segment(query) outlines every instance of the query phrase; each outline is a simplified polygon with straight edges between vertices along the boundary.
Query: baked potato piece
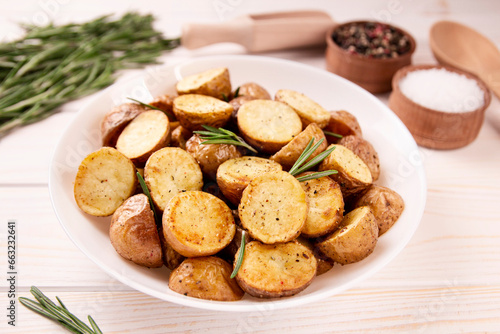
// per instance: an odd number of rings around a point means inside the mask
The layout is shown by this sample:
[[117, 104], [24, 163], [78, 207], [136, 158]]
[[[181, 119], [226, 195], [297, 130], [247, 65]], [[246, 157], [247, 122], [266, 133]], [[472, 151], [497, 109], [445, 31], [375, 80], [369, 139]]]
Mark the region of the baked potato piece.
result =
[[239, 208], [239, 215], [243, 228], [247, 230], [251, 236], [253, 238], [267, 244], [271, 244], [281, 242], [286, 242], [295, 239], [300, 233], [306, 220], [308, 211], [308, 207], [306, 195], [299, 181], [294, 177], [288, 173], [283, 171], [269, 172], [253, 178], [243, 192]]
[[360, 192], [369, 187], [373, 181], [370, 170], [366, 164], [353, 152], [344, 146], [336, 144], [333, 144], [328, 147], [336, 146], [332, 153], [321, 162], [318, 169], [319, 171], [332, 170], [337, 170], [339, 173], [330, 175], [330, 177], [340, 185], [344, 199]]
[[234, 236], [236, 227], [231, 210], [224, 202], [215, 196], [201, 191], [187, 191], [175, 195], [169, 202], [164, 212], [162, 220], [163, 224], [163, 231], [166, 241], [180, 254], [187, 257], [206, 256], [215, 254], [224, 248], [230, 243]]
[[342, 145], [346, 147], [352, 151], [362, 159], [366, 164], [370, 170], [374, 182], [379, 179], [380, 173], [380, 164], [378, 154], [372, 145], [366, 140], [361, 137], [350, 135], [349, 136], [345, 136], [338, 141], [338, 144]]
[[274, 100], [282, 102], [290, 106], [299, 116], [303, 124], [303, 128], [312, 123], [316, 123], [320, 128], [324, 128], [328, 124], [330, 117], [330, 113], [317, 103], [310, 98], [303, 94], [289, 89], [281, 89], [276, 92]]
[[241, 299], [244, 294], [243, 290], [239, 287], [235, 279], [231, 279], [232, 268], [230, 264], [223, 260], [214, 256], [206, 257], [189, 258], [183, 261], [181, 265], [172, 271], [169, 280], [169, 288], [173, 291], [177, 292], [186, 296], [203, 299], [221, 301], [236, 301]]
[[210, 96], [195, 94], [185, 94], [174, 99], [173, 111], [179, 122], [183, 127], [189, 130], [203, 130], [202, 125], [207, 125], [218, 128], [219, 127], [223, 127], [229, 120], [233, 111], [233, 107], [229, 103], [222, 101]]
[[254, 100], [246, 103], [241, 106], [238, 112], [237, 121], [240, 132], [243, 137], [249, 144], [265, 153], [273, 154], [279, 150], [293, 139], [297, 135], [302, 131], [302, 123], [296, 112], [290, 107], [283, 103], [270, 100]]
[[[352, 114], [344, 110], [339, 110], [337, 111], [330, 111], [330, 117], [329, 121], [324, 130], [328, 131], [344, 136], [354, 135], [362, 138], [362, 131], [356, 117]], [[337, 142], [339, 138], [329, 136], [327, 136], [328, 143]]]
[[[335, 230], [339, 225], [343, 218], [344, 204], [342, 193], [339, 185], [328, 176], [306, 181], [300, 183], [305, 192], [309, 208], [306, 221], [300, 233], [308, 238], [318, 237], [329, 233]], [[306, 172], [299, 175], [300, 176], [310, 175], [313, 172]]]
[[143, 166], [152, 153], [168, 145], [170, 138], [170, 126], [168, 118], [163, 112], [156, 110], [147, 110], [139, 115], [124, 128], [117, 141], [116, 148], [127, 157], [135, 164], [139, 166]]
[[170, 146], [174, 147], [178, 147], [185, 150], [187, 141], [192, 135], [192, 131], [189, 130], [179, 125], [179, 126], [175, 128], [172, 132], [171, 137]]
[[315, 145], [319, 140], [323, 139], [323, 141], [320, 145], [311, 155], [307, 161], [312, 159], [325, 150], [328, 145], [325, 139], [325, 136], [323, 132], [316, 123], [311, 123], [301, 132], [287, 144], [271, 157], [270, 159], [282, 165], [285, 170], [290, 170], [293, 165], [298, 159], [310, 141], [313, 137]]
[[239, 86], [238, 95], [238, 96], [245, 97], [251, 97], [255, 99], [258, 99], [271, 100], [271, 96], [267, 90], [260, 85], [256, 83], [252, 82], [248, 82]]
[[231, 95], [231, 83], [228, 69], [224, 67], [214, 68], [203, 72], [188, 76], [179, 81], [176, 86], [177, 93], [180, 95], [185, 94], [198, 94], [210, 96], [219, 99], [225, 99]]
[[378, 227], [373, 214], [368, 206], [363, 206], [355, 209], [347, 214], [344, 218], [338, 230], [323, 240], [315, 244], [323, 254], [332, 260], [343, 265], [357, 262], [362, 260], [372, 253], [376, 245], [378, 238]]
[[225, 197], [233, 204], [238, 205], [240, 202], [243, 191], [245, 189], [252, 179], [264, 173], [272, 171], [281, 171], [282, 169], [281, 165], [268, 159], [257, 157], [246, 156], [238, 158], [232, 159], [226, 161], [219, 166], [216, 177], [218, 186]]
[[186, 143], [186, 151], [192, 155], [198, 163], [203, 173], [213, 180], [216, 179], [217, 170], [222, 163], [230, 159], [237, 158], [243, 156], [240, 150], [236, 145], [222, 144], [200, 144], [204, 141], [198, 134], [194, 134]]
[[144, 178], [150, 192], [153, 202], [159, 210], [164, 211], [167, 204], [173, 196], [180, 192], [194, 190], [201, 190], [203, 186], [203, 176], [200, 167], [193, 157], [189, 153], [179, 148], [167, 147], [157, 151], [151, 155], [146, 164], [144, 170]]
[[[167, 94], [157, 96], [154, 100], [148, 103], [150, 105], [157, 108], [162, 110], [163, 111], [168, 115], [174, 115], [173, 110], [173, 101], [175, 97]], [[169, 118], [170, 121], [174, 121], [174, 119]]]
[[[257, 241], [253, 241], [245, 245], [245, 249], [241, 266], [236, 276], [236, 279], [241, 288], [250, 295], [261, 298], [271, 298], [291, 296], [296, 294], [305, 289], [312, 281], [316, 274], [317, 265], [315, 256], [308, 248], [295, 241], [270, 245], [261, 243]], [[241, 249], [236, 255], [237, 258]]]
[[304, 236], [300, 235], [296, 240], [298, 242], [309, 249], [314, 255], [316, 259], [317, 263], [316, 277], [317, 276], [319, 276], [327, 272], [332, 269], [334, 265], [333, 261], [329, 259], [318, 251], [312, 241]]
[[101, 122], [101, 126], [100, 127], [101, 131], [102, 145], [104, 146], [115, 147], [117, 139], [124, 128], [136, 117], [141, 113], [147, 110], [149, 110], [139, 104], [135, 103], [126, 103], [115, 107], [109, 112], [105, 115]]
[[153, 212], [150, 207], [149, 201], [147, 196], [143, 194], [137, 194], [127, 199], [114, 213], [112, 217], [109, 232], [111, 243], [120, 256], [137, 264], [143, 266], [153, 268], [161, 267], [163, 265], [161, 245]]
[[95, 216], [107, 216], [112, 215], [119, 206], [128, 198], [134, 194], [137, 184], [136, 169], [133, 163], [124, 155], [114, 148], [108, 147], [103, 147], [87, 156], [81, 163], [76, 174], [74, 185], [74, 195], [76, 202], [80, 209], [89, 214]]
[[358, 198], [355, 203], [355, 207], [367, 206], [370, 207], [379, 228], [379, 236], [383, 234], [392, 227], [399, 218], [404, 210], [405, 204], [401, 196], [393, 190], [379, 185], [372, 185], [369, 189]]

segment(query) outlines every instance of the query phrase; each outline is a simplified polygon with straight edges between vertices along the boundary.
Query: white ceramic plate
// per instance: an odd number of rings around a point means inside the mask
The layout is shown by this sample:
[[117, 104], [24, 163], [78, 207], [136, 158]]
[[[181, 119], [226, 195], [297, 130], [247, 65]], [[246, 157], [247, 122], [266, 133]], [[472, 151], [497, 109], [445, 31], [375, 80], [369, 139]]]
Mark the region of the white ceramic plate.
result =
[[[409, 241], [420, 222], [426, 201], [426, 181], [417, 146], [404, 124], [379, 100], [361, 88], [344, 79], [326, 71], [294, 62], [255, 56], [219, 56], [192, 60], [176, 66], [153, 68], [145, 71], [142, 76], [118, 83], [104, 91], [78, 113], [63, 135], [56, 147], [50, 170], [49, 186], [54, 209], [66, 233], [85, 254], [105, 271], [126, 285], [155, 297], [178, 304], [207, 309], [227, 311], [259, 311], [293, 307], [326, 298], [349, 288], [372, 275], [382, 268], [398, 254]], [[79, 165], [86, 155], [100, 147], [100, 120], [115, 105], [127, 102], [126, 97], [132, 97], [145, 101], [163, 93], [174, 93], [174, 83], [184, 76], [222, 65], [229, 69], [233, 87], [252, 80], [262, 85], [272, 94], [283, 88], [291, 89], [304, 93], [329, 110], [345, 109], [357, 116], [366, 139], [370, 141], [379, 153], [381, 165], [381, 176], [377, 183], [396, 190], [404, 199], [406, 208], [395, 226], [380, 238], [374, 252], [369, 257], [358, 263], [344, 266], [336, 266], [327, 273], [316, 278], [306, 290], [292, 297], [270, 300], [253, 298], [247, 295], [239, 302], [216, 302], [187, 297], [169, 290], [168, 285], [169, 270], [164, 267], [160, 269], [146, 269], [125, 260], [116, 253], [108, 238], [109, 218], [97, 218], [84, 214], [76, 205], [73, 194], [73, 182]]]

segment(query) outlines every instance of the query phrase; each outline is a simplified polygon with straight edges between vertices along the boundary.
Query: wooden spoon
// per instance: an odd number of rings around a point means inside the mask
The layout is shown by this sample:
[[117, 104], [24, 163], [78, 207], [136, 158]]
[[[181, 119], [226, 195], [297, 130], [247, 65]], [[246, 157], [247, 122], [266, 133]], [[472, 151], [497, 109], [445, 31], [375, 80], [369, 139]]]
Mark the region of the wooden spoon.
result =
[[441, 21], [436, 23], [431, 27], [429, 39], [432, 52], [439, 63], [457, 68], [473, 73], [483, 80], [496, 96], [500, 98], [500, 52], [494, 43], [478, 32], [464, 25], [455, 22], [447, 21]]

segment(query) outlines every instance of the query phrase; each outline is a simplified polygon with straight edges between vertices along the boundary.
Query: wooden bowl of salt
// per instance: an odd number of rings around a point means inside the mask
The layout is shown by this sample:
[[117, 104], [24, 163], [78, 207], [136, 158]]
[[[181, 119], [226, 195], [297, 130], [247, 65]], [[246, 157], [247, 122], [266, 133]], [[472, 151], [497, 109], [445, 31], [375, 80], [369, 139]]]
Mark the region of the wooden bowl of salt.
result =
[[482, 126], [485, 112], [491, 100], [491, 94], [484, 82], [473, 74], [450, 67], [438, 65], [410, 65], [399, 70], [392, 79], [392, 92], [389, 98], [389, 106], [403, 122], [407, 127], [419, 145], [434, 149], [454, 149], [466, 146], [476, 138]]

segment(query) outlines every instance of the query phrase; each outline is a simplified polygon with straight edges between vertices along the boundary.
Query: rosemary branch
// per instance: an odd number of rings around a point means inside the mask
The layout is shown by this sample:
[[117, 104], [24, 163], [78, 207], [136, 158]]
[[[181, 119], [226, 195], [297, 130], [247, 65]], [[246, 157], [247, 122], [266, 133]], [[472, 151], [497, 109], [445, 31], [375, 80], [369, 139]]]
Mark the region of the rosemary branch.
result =
[[234, 133], [228, 130], [221, 128], [216, 128], [205, 125], [201, 125], [206, 131], [198, 130], [200, 131], [193, 131], [193, 133], [199, 134], [201, 139], [204, 140], [200, 144], [227, 144], [232, 145], [241, 146], [246, 148], [254, 153], [257, 153], [257, 150], [256, 150], [248, 144], [240, 137]]
[[176, 120], [176, 116], [171, 113], [167, 111], [163, 110], [159, 108], [146, 103], [145, 103], [133, 98], [127, 97], [128, 99], [133, 101], [147, 108], [160, 111], [165, 113], [171, 121], [172, 120]]
[[[311, 156], [321, 144], [325, 140], [322, 137], [317, 143], [313, 145], [314, 141], [314, 138], [312, 138], [307, 145], [297, 160], [289, 171], [290, 174], [294, 176], [306, 171], [320, 163], [334, 151], [335, 146], [332, 147], [322, 152], [315, 157], [309, 161], [308, 160]], [[326, 170], [328, 171], [317, 172], [305, 176], [297, 177], [297, 180], [301, 181], [301, 182], [334, 174], [338, 172], [335, 170]]]
[[155, 221], [158, 226], [160, 226], [161, 222], [156, 212], [155, 206], [148, 188], [144, 180], [144, 179], [139, 172], [136, 172], [137, 177], [140, 185], [144, 193], [148, 198], [151, 210], [153, 211]]
[[243, 230], [242, 232], [240, 249], [238, 258], [237, 258], [236, 262], [235, 267], [230, 277], [230, 278], [234, 278], [237, 274], [241, 266], [243, 260], [245, 248], [245, 231]]

